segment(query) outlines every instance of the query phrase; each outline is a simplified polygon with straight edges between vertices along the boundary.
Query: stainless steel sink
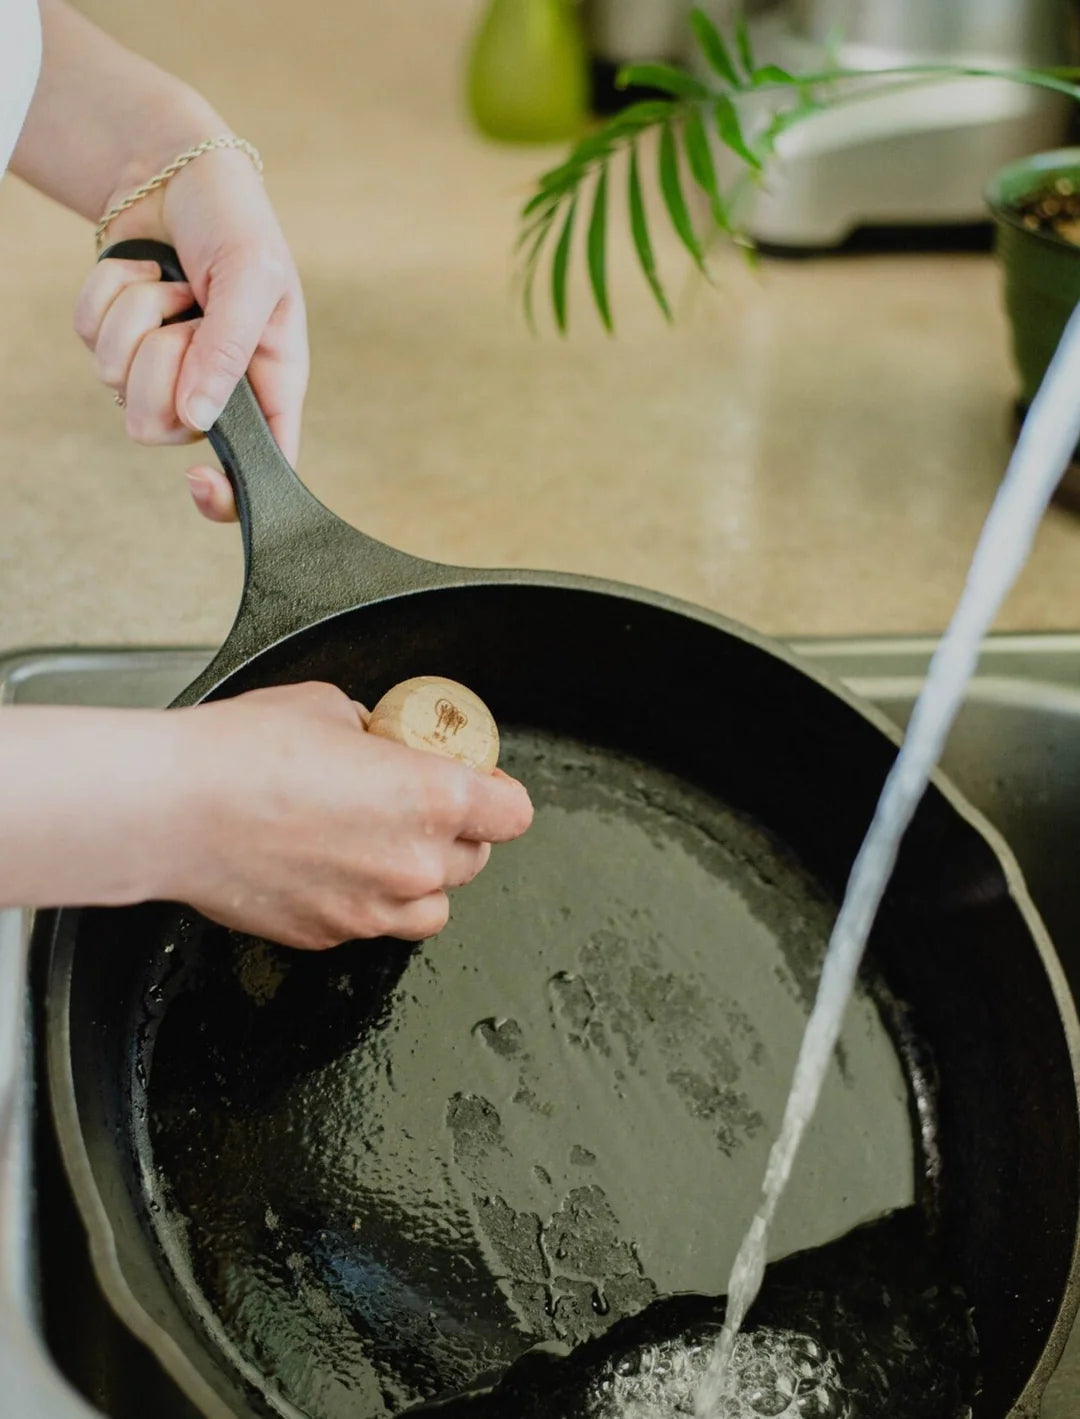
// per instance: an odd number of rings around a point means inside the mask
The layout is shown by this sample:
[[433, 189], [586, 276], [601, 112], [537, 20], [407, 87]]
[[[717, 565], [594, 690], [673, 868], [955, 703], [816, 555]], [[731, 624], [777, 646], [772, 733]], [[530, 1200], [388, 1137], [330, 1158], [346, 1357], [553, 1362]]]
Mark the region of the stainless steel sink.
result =
[[[988, 644], [946, 756], [945, 769], [1010, 842], [1051, 932], [1073, 991], [1080, 999], [1080, 877], [1074, 865], [1080, 850], [1080, 635], [994, 637]], [[31, 1400], [20, 1405], [20, 1419], [72, 1419], [88, 1410], [49, 1381], [49, 1367], [109, 1419], [199, 1419], [117, 1321], [97, 1293], [79, 1226], [53, 1149], [47, 1122], [26, 1090], [21, 1114], [0, 1131], [0, 1286], [17, 1295], [27, 1327], [44, 1340], [46, 1357]], [[203, 668], [210, 653], [199, 650], [36, 651], [0, 660], [0, 702], [142, 706], [165, 704]], [[908, 718], [935, 644], [929, 639], [867, 639], [800, 642], [797, 648], [813, 662], [844, 680], [902, 726]], [[1073, 1419], [1080, 1411], [1080, 1332], [1078, 1328], [1047, 1394], [1043, 1419]], [[0, 1001], [17, 987], [20, 949], [32, 933], [32, 920], [0, 912]], [[28, 1014], [32, 1030], [39, 995], [32, 974]], [[5, 1353], [0, 1325], [0, 1361]]]

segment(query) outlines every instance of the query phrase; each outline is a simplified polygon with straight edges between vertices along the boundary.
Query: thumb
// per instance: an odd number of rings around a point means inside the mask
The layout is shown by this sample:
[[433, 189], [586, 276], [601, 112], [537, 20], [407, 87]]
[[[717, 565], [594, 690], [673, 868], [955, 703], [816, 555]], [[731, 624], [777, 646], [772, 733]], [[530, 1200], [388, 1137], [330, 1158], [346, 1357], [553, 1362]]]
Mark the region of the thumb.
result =
[[216, 421], [239, 380], [243, 377], [281, 295], [281, 275], [262, 262], [246, 260], [240, 250], [219, 264], [209, 277], [203, 315], [192, 338], [182, 364], [177, 386], [177, 417], [192, 430], [205, 433]]

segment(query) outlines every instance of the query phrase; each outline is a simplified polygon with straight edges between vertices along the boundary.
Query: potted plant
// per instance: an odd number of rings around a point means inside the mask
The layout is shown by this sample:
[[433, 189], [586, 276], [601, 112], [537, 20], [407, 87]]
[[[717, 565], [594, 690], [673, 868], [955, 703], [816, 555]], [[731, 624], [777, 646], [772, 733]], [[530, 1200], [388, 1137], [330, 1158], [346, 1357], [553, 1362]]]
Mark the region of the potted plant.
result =
[[[850, 104], [856, 123], [858, 102], [888, 86], [918, 84], [963, 77], [1006, 79], [1050, 89], [1080, 101], [1079, 73], [1071, 70], [1020, 70], [941, 64], [878, 70], [827, 69], [816, 73], [794, 73], [756, 60], [746, 22], [739, 21], [727, 39], [699, 8], [690, 17], [705, 77], [675, 64], [628, 65], [618, 77], [621, 87], [657, 91], [661, 96], [631, 105], [576, 142], [563, 162], [543, 174], [522, 211], [519, 246], [525, 307], [531, 321], [534, 288], [540, 271], [549, 271], [551, 306], [560, 332], [568, 325], [568, 279], [577, 231], [584, 226], [583, 249], [594, 303], [603, 325], [614, 328], [607, 274], [607, 230], [616, 183], [625, 183], [625, 212], [641, 272], [666, 318], [671, 310], [654, 255], [645, 199], [645, 138], [656, 137], [656, 187], [664, 209], [691, 261], [707, 274], [707, 248], [716, 237], [727, 237], [751, 248], [744, 227], [746, 203], [773, 157], [780, 137], [789, 127], [827, 108]], [[1080, 294], [1080, 263], [1063, 233], [1031, 229], [1026, 208], [1013, 222], [1012, 210], [1025, 189], [1022, 164], [1002, 175], [999, 221], [1009, 230], [1002, 243], [1007, 268], [1017, 262], [1026, 270], [1035, 266], [1028, 247], [1047, 247], [1071, 273], [1057, 306], [1066, 313]], [[1057, 156], [1028, 160], [1029, 169], [1051, 180]], [[705, 227], [693, 218], [689, 190], [696, 190], [710, 217]], [[1024, 344], [1025, 391], [1029, 393], [1038, 363]], [[1022, 306], [1028, 297], [1015, 285], [1012, 299]], [[1050, 340], [1050, 317], [1041, 321], [1046, 340]]]
[[[1005, 303], [1011, 326], [1014, 358], [1020, 378], [1017, 423], [1022, 419], [1037, 390], [1070, 315], [1080, 299], [1080, 149], [1060, 149], [1025, 158], [996, 173], [986, 195], [998, 229], [997, 245], [1004, 272]], [[1075, 462], [1063, 481], [1059, 497], [1080, 508], [1080, 468]]]

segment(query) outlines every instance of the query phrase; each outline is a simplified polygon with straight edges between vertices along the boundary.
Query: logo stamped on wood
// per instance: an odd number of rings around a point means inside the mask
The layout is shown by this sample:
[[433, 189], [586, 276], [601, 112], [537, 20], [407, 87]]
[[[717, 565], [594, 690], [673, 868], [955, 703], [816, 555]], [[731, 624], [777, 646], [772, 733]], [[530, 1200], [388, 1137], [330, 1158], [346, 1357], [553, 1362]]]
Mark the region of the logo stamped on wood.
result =
[[444, 698], [437, 701], [435, 707], [437, 719], [434, 737], [441, 742], [446, 742], [450, 737], [459, 733], [468, 724], [468, 716], [449, 699]]

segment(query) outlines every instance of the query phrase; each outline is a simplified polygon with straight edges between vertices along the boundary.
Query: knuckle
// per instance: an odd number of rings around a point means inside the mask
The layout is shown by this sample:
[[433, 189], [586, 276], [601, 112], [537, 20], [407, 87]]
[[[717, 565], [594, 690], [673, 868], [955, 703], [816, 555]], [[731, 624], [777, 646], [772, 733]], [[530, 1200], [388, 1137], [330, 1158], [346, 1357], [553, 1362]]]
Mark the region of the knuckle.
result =
[[441, 825], [455, 825], [464, 820], [470, 803], [470, 787], [466, 771], [455, 765], [435, 760], [431, 765], [424, 792], [424, 811], [428, 821]]
[[96, 334], [99, 321], [112, 284], [111, 274], [98, 265], [84, 283], [77, 297], [73, 314], [73, 324], [76, 334], [88, 344], [92, 342]]
[[364, 939], [373, 939], [395, 934], [395, 914], [389, 906], [381, 905], [371, 905], [362, 910], [359, 918], [361, 929], [358, 934]]
[[390, 869], [385, 875], [384, 886], [386, 891], [395, 899], [403, 902], [412, 900], [419, 896], [423, 895], [419, 885], [420, 879], [418, 873], [406, 868]]
[[341, 900], [332, 914], [332, 929], [338, 943], [350, 940], [370, 940], [386, 934], [391, 915], [388, 908], [379, 902], [361, 897]]
[[416, 884], [418, 897], [424, 897], [442, 890], [446, 881], [446, 875], [440, 863], [425, 868], [418, 874]]
[[267, 246], [260, 246], [253, 251], [248, 263], [249, 269], [253, 271], [269, 285], [281, 289], [283, 294], [288, 283], [289, 265], [280, 253]]
[[96, 333], [96, 326], [91, 308], [85, 292], [80, 297], [76, 305], [73, 318], [73, 327], [77, 336], [86, 344], [92, 344]]
[[366, 939], [379, 934], [371, 913], [359, 903], [342, 900], [327, 909], [319, 930], [324, 943], [324, 948], [339, 945], [349, 940]]
[[126, 415], [126, 432], [135, 443], [145, 446], [153, 446], [168, 441], [170, 431], [160, 416], [155, 411], [143, 410], [129, 406]]
[[398, 925], [392, 933], [386, 935], [392, 935], [393, 939], [400, 941], [419, 943], [432, 934], [411, 924]]
[[277, 932], [276, 938], [283, 944], [295, 949], [312, 952], [318, 952], [330, 949], [341, 942], [342, 938], [337, 934], [332, 915], [324, 910], [306, 911], [302, 908], [293, 921]]
[[284, 295], [288, 282], [290, 265], [276, 245], [270, 240], [256, 238], [243, 241], [239, 244], [232, 243], [220, 253], [218, 260], [212, 263], [213, 275], [242, 272], [248, 280], [256, 280], [269, 286], [280, 288]]
[[113, 388], [119, 388], [123, 380], [125, 369], [116, 351], [105, 349], [100, 344], [94, 353], [94, 368], [97, 378], [106, 385]]
[[440, 890], [444, 883], [444, 879], [441, 864], [432, 852], [416, 852], [412, 859], [398, 866], [389, 876], [387, 888], [394, 897], [404, 901], [418, 900]]
[[229, 378], [239, 379], [246, 371], [248, 352], [240, 342], [228, 336], [223, 336], [216, 340], [208, 353], [208, 361], [213, 371]]
[[342, 693], [337, 687], [325, 681], [317, 680], [309, 680], [297, 684], [294, 688], [295, 692], [307, 699], [328, 707], [334, 705], [340, 700]]

